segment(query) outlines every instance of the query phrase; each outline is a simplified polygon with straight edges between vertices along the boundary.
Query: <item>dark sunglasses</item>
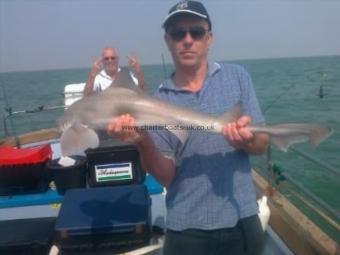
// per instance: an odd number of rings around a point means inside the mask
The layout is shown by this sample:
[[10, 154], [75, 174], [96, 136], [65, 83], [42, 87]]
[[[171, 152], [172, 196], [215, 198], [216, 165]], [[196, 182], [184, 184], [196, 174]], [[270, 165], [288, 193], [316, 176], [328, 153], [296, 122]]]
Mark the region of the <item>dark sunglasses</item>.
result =
[[117, 59], [117, 57], [110, 56], [112, 57], [104, 57], [104, 60], [107, 61], [112, 60], [113, 61]]
[[192, 27], [188, 29], [180, 28], [174, 28], [169, 30], [168, 33], [174, 41], [179, 41], [183, 40], [186, 36], [187, 33], [190, 33], [191, 38], [194, 40], [201, 40], [205, 35], [208, 30], [202, 27]]

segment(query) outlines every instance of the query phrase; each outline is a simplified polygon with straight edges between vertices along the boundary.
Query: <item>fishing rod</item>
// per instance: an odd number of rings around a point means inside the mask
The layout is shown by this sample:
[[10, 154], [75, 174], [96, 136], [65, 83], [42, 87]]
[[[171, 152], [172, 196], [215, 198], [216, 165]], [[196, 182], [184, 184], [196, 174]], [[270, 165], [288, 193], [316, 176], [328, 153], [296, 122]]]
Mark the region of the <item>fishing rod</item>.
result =
[[321, 100], [324, 96], [324, 91], [323, 86], [324, 88], [324, 82], [327, 77], [327, 74], [322, 71], [318, 72], [320, 73], [322, 82], [319, 88], [319, 93], [318, 95]]
[[[12, 113], [12, 108], [10, 107], [6, 91], [4, 86], [1, 82], [0, 85], [2, 89], [3, 96], [5, 104], [5, 111], [8, 113], [7, 116], [3, 116], [3, 123], [5, 135], [7, 137], [9, 137], [9, 134], [7, 124], [6, 122], [8, 114], [11, 115]], [[12, 119], [10, 119], [11, 130], [13, 131], [13, 135], [15, 142], [17, 148], [20, 148], [20, 143], [16, 133], [16, 130]]]
[[292, 84], [288, 89], [284, 90], [269, 104], [263, 111], [264, 114], [277, 102], [281, 99], [281, 97], [293, 88], [295, 87], [295, 84]]
[[43, 105], [41, 105], [37, 107], [36, 108], [20, 110], [16, 111], [11, 111], [9, 115], [13, 115], [23, 113], [33, 113], [45, 111], [59, 109], [64, 109], [67, 107], [65, 106], [49, 106], [47, 107]]
[[60, 109], [66, 109], [66, 106], [50, 106], [46, 107], [46, 106], [41, 105], [37, 107], [36, 108], [13, 111], [11, 107], [7, 107], [6, 109], [7, 115], [3, 117], [3, 124], [6, 138], [10, 136], [7, 125], [7, 121], [9, 118], [13, 131], [14, 129], [14, 137], [17, 138], [13, 123], [12, 119], [11, 118], [12, 116], [25, 113], [35, 113], [40, 112], [53, 110]]
[[[324, 93], [325, 81], [327, 82], [327, 73], [326, 73], [323, 71], [322, 71], [315, 72], [320, 75], [320, 83], [319, 88], [317, 94], [317, 96], [321, 99], [325, 97], [327, 95]], [[309, 81], [313, 81], [314, 82], [317, 78], [314, 76], [307, 74], [306, 77]]]
[[[265, 113], [278, 101], [279, 101], [282, 96], [288, 92], [293, 88], [295, 87], [295, 84], [292, 84], [290, 87], [279, 94], [264, 110], [263, 113]], [[324, 82], [327, 77], [327, 74], [325, 72], [321, 71], [317, 72], [321, 75], [321, 80], [322, 82], [319, 87], [318, 96], [321, 99], [325, 96], [324, 91]], [[311, 79], [309, 78], [311, 77], [307, 76], [308, 79]]]

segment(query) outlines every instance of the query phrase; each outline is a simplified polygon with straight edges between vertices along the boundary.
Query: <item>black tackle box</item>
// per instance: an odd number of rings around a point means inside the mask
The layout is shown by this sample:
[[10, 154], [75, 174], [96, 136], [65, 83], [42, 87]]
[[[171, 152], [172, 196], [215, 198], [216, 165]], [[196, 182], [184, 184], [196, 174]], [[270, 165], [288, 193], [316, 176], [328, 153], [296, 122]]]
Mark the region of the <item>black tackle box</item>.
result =
[[88, 164], [89, 176], [88, 183], [92, 187], [135, 184], [144, 182], [145, 177], [145, 173], [142, 169], [138, 149], [133, 145], [118, 145], [120, 146], [102, 147], [87, 150], [86, 153]]
[[82, 156], [72, 156], [71, 158], [75, 161], [73, 165], [69, 166], [63, 166], [59, 164], [60, 158], [49, 160], [46, 165], [47, 170], [52, 178], [55, 182], [56, 187], [58, 194], [63, 195], [68, 189], [77, 188], [85, 188], [86, 184], [87, 164], [86, 157]]
[[65, 251], [70, 250], [107, 249], [120, 250], [130, 248], [139, 247], [149, 243], [151, 236], [151, 200], [146, 187], [144, 184], [105, 187], [101, 187], [86, 189], [76, 189], [68, 190], [65, 194], [63, 203], [58, 216], [55, 228], [56, 234], [56, 242], [60, 249]]

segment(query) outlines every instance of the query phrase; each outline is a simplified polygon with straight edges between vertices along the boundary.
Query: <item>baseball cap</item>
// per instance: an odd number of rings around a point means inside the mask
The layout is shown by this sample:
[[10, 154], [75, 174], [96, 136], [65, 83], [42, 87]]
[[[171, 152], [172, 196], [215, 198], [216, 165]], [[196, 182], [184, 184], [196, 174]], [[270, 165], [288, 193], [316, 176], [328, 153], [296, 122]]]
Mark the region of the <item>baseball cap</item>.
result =
[[163, 22], [162, 27], [166, 29], [172, 19], [177, 16], [185, 14], [194, 15], [206, 20], [207, 21], [209, 26], [209, 30], [211, 30], [211, 22], [208, 13], [206, 9], [201, 2], [197, 1], [181, 1], [175, 5], [169, 10], [168, 14]]

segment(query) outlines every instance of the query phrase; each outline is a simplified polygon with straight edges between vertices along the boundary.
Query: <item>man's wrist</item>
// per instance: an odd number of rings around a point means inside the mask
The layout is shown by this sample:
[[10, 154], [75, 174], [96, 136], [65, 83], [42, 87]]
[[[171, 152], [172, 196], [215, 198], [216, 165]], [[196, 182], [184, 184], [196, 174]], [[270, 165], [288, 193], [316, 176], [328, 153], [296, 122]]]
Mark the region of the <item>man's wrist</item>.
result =
[[94, 79], [96, 77], [97, 73], [97, 72], [92, 71], [90, 74], [90, 78]]
[[134, 144], [138, 147], [140, 148], [144, 146], [147, 141], [148, 137], [148, 133], [146, 131], [142, 130], [143, 131], [139, 131], [139, 135], [138, 139], [135, 140]]

